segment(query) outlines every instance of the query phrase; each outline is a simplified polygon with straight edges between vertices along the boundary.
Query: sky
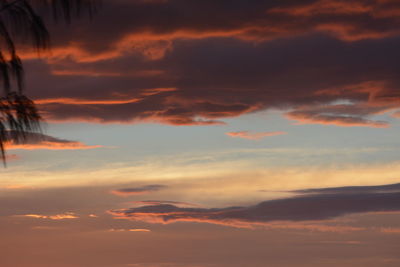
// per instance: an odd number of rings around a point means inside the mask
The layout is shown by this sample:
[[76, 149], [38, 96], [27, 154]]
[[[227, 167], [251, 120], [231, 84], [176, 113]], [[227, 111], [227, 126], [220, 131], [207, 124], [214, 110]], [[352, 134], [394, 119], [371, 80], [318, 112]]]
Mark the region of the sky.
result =
[[307, 267], [350, 267], [400, 266], [400, 142], [398, 137], [400, 132], [400, 2], [396, 0], [254, 0], [250, 1], [238, 0], [105, 0], [91, 19], [86, 16], [73, 19], [71, 23], [55, 22], [43, 14], [51, 37], [51, 50], [38, 53], [24, 42], [17, 47], [25, 68], [26, 94], [34, 100], [43, 118], [43, 133], [31, 133], [25, 144], [7, 143], [7, 168], [0, 168], [0, 266], [29, 267]]

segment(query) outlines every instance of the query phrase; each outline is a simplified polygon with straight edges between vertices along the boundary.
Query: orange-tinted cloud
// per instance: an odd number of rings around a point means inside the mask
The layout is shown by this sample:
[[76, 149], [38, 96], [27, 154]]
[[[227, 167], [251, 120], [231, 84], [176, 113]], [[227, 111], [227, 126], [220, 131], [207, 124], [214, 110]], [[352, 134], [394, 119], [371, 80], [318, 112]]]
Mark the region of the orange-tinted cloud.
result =
[[35, 102], [38, 105], [56, 104], [73, 105], [117, 105], [135, 103], [142, 101], [146, 97], [159, 94], [165, 92], [172, 92], [178, 90], [175, 88], [151, 88], [149, 89], [145, 89], [140, 92], [137, 97], [133, 98], [129, 98], [125, 95], [118, 96], [118, 93], [114, 98], [116, 99], [100, 99], [96, 100], [92, 99], [67, 98], [56, 98], [40, 99], [36, 99]]
[[111, 228], [113, 229], [109, 229], [109, 232], [147, 232], [147, 233], [152, 231], [148, 229], [134, 229], [136, 228], [128, 229], [117, 229]]
[[44, 141], [36, 144], [6, 144], [7, 149], [14, 150], [82, 150], [100, 148], [103, 147], [99, 145], [93, 146], [89, 146], [84, 144], [80, 142], [69, 141], [68, 143], [62, 143], [48, 142]]
[[243, 131], [240, 131], [236, 132], [229, 132], [225, 134], [227, 135], [234, 138], [239, 138], [251, 140], [258, 140], [268, 137], [287, 134], [288, 133], [279, 131], [275, 132], [255, 132]]
[[[292, 19], [306, 28], [307, 24], [316, 31], [327, 32], [332, 34], [338, 38], [348, 41], [355, 41], [365, 39], [378, 39], [398, 35], [399, 31], [397, 27], [384, 27], [385, 20], [392, 19], [395, 24], [399, 22], [396, 18], [400, 13], [400, 6], [398, 2], [386, 3], [378, 0], [374, 1], [350, 0], [351, 1], [331, 0], [318, 0], [314, 1], [309, 1], [293, 5], [289, 5], [280, 7], [275, 7], [267, 11], [267, 14], [278, 16], [284, 16], [288, 19]], [[381, 25], [385, 30], [380, 31], [376, 29]], [[366, 25], [376, 24], [370, 28]]]
[[340, 15], [355, 14], [360, 14], [373, 11], [371, 6], [366, 2], [350, 1], [324, 0], [320, 0], [309, 3], [301, 4], [297, 6], [289, 7], [285, 8], [279, 7], [271, 9], [269, 12], [274, 13], [283, 13], [292, 15], [297, 16], [313, 16], [323, 14], [336, 14]]
[[22, 217], [37, 219], [41, 219], [56, 220], [63, 220], [76, 219], [80, 218], [75, 214], [70, 212], [68, 212], [63, 214], [49, 215], [33, 214], [19, 215], [17, 216]]
[[117, 72], [98, 72], [95, 70], [52, 70], [52, 74], [56, 76], [77, 76], [98, 77], [102, 76], [111, 77], [120, 77], [124, 76], [139, 77], [155, 77], [160, 75], [163, 74], [163, 70], [144, 70], [140, 71], [123, 73]]
[[39, 105], [52, 104], [57, 104], [78, 105], [108, 105], [121, 104], [125, 104], [138, 102], [142, 99], [138, 98], [129, 99], [113, 100], [109, 99], [105, 100], [86, 100], [82, 99], [62, 98], [55, 98], [53, 99], [40, 99], [35, 101], [35, 103]]
[[6, 148], [12, 150], [35, 150], [39, 149], [48, 150], [80, 150], [100, 148], [103, 147], [98, 145], [92, 146], [86, 145], [80, 142], [61, 139], [52, 137], [47, 135], [35, 133], [26, 133], [26, 139], [21, 141], [15, 141], [11, 136], [10, 140], [5, 143]]
[[389, 234], [400, 234], [400, 228], [386, 227], [388, 228], [381, 228], [381, 232]]
[[[173, 49], [173, 43], [178, 40], [195, 40], [213, 38], [233, 38], [253, 42], [258, 42], [286, 37], [305, 35], [316, 32], [332, 35], [339, 39], [351, 41], [367, 39], [383, 38], [399, 34], [399, 24], [400, 4], [396, 1], [391, 2], [376, 0], [369, 1], [357, 0], [342, 1], [338, 0], [323, 0], [301, 1], [279, 0], [242, 3], [223, 2], [217, 3], [210, 0], [206, 0], [196, 3], [187, 3], [177, 0], [169, 1], [116, 1], [107, 3], [108, 8], [93, 22], [83, 24], [76, 30], [66, 30], [59, 26], [53, 30], [60, 33], [55, 40], [55, 46], [50, 54], [44, 56], [52, 60], [71, 59], [81, 62], [91, 62], [102, 61], [117, 58], [133, 53], [139, 54], [150, 60], [156, 60], [164, 57], [167, 52]], [[95, 27], [104, 29], [111, 27], [106, 23], [111, 20], [120, 27], [99, 33]], [[24, 52], [24, 58], [32, 58], [36, 56], [34, 52]], [[156, 18], [149, 20], [149, 14], [159, 14]], [[183, 14], [192, 13], [190, 19]], [[210, 12], [219, 16], [209, 16]]]
[[392, 116], [398, 118], [400, 118], [400, 111], [398, 111], [394, 113], [393, 112]]

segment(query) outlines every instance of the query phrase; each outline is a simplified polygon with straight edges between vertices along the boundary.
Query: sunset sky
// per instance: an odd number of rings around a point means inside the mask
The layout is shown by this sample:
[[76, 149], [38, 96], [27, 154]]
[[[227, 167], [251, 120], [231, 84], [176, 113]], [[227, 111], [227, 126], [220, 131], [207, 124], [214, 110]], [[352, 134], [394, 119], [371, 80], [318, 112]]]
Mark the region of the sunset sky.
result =
[[43, 134], [31, 133], [26, 144], [7, 143], [7, 168], [0, 168], [0, 267], [338, 267], [400, 267], [400, 0], [104, 0], [98, 11], [91, 19], [86, 16], [75, 19], [69, 24], [46, 19], [51, 38], [51, 50], [39, 53], [23, 42], [18, 47], [26, 72], [26, 94], [34, 99], [44, 119]]

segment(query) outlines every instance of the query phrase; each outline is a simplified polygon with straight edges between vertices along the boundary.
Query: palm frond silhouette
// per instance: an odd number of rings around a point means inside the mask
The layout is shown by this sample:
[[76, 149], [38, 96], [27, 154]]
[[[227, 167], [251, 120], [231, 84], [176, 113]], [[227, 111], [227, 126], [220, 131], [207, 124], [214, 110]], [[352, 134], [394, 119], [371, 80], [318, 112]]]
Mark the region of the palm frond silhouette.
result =
[[96, 10], [100, 0], [0, 0], [0, 85], [2, 89], [0, 93], [0, 156], [4, 164], [6, 163], [6, 143], [10, 141], [15, 142], [24, 142], [29, 132], [41, 132], [40, 122], [41, 117], [33, 101], [24, 95], [24, 70], [22, 62], [17, 52], [17, 42], [21, 40], [28, 40], [32, 42], [31, 46], [35, 48], [38, 52], [49, 48], [49, 33], [43, 20], [38, 14], [37, 10], [44, 7], [51, 12], [55, 20], [61, 19], [69, 23], [72, 17], [77, 16], [84, 12], [91, 16]]

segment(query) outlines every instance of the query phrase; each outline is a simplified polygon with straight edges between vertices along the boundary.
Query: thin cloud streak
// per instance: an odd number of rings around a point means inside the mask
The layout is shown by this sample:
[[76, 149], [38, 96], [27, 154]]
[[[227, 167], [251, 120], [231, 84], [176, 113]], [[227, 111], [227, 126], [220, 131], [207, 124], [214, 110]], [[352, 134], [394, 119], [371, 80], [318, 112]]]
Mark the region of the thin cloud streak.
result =
[[102, 148], [103, 146], [97, 145], [89, 146], [91, 145], [86, 145], [80, 142], [61, 139], [46, 135], [42, 134], [34, 133], [26, 133], [26, 139], [21, 141], [13, 139], [13, 132], [9, 132], [10, 140], [5, 143], [6, 148], [10, 150], [36, 150], [40, 149], [45, 150], [85, 150], [89, 149]]
[[155, 184], [156, 185], [148, 185], [140, 187], [130, 188], [124, 188], [113, 190], [112, 189], [111, 193], [118, 196], [122, 196], [124, 197], [137, 195], [148, 194], [150, 193], [159, 191], [166, 188], [168, 186]]
[[108, 230], [110, 232], [143, 232], [148, 233], [152, 231], [148, 229], [134, 229], [136, 228], [130, 229], [116, 229], [113, 228]]
[[257, 132], [243, 131], [240, 131], [236, 132], [229, 132], [225, 134], [227, 135], [234, 138], [239, 138], [251, 140], [260, 140], [266, 137], [269, 137], [281, 135], [285, 135], [288, 133], [286, 132], [279, 131], [273, 132]]
[[383, 233], [390, 234], [400, 234], [400, 228], [387, 227], [385, 228], [381, 228], [381, 232]]
[[37, 219], [41, 219], [56, 220], [64, 220], [77, 219], [79, 218], [76, 214], [71, 212], [68, 212], [63, 214], [49, 215], [33, 214], [17, 215], [15, 216], [21, 217]]
[[177, 206], [182, 207], [199, 207], [199, 205], [185, 202], [171, 201], [153, 200], [143, 200], [141, 201], [133, 201], [128, 203], [130, 203], [140, 205], [147, 205], [151, 206], [158, 205], [164, 205], [164, 204]]

